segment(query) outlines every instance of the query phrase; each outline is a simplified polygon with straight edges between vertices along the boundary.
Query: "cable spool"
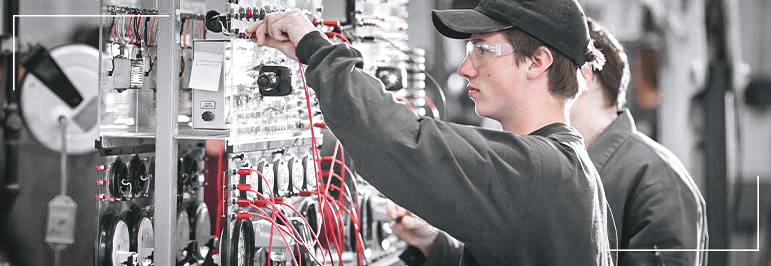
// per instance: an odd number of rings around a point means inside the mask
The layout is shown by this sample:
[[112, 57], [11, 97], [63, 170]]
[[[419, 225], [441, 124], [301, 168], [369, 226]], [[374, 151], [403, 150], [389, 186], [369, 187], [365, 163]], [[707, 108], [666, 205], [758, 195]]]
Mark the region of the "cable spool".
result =
[[198, 243], [199, 253], [201, 257], [208, 257], [209, 249], [206, 245], [209, 240], [213, 238], [211, 230], [211, 219], [207, 204], [204, 201], [197, 204], [191, 204], [188, 209], [189, 217], [192, 217], [190, 225], [190, 238]]
[[60, 134], [59, 117], [64, 117], [73, 122], [74, 126], [67, 126], [67, 153], [78, 155], [93, 152], [93, 142], [98, 136], [97, 118], [99, 106], [98, 93], [99, 51], [91, 46], [80, 44], [71, 44], [50, 49], [50, 53], [41, 47], [36, 47], [22, 61], [27, 70], [19, 87], [20, 95], [20, 112], [23, 117], [24, 124], [36, 140], [48, 149], [59, 152], [62, 146]]
[[119, 266], [123, 264], [130, 253], [130, 234], [128, 226], [124, 218], [116, 215], [112, 209], [108, 209], [100, 218], [99, 230], [97, 238], [97, 259], [99, 265], [114, 266]]
[[272, 191], [268, 190], [266, 183], [275, 186], [274, 180], [275, 175], [273, 169], [273, 165], [264, 158], [260, 160], [257, 169], [264, 177], [266, 179], [264, 180], [258, 175], [253, 175], [252, 182], [252, 188], [258, 188], [258, 191], [264, 195], [264, 196], [269, 197], [272, 195]]
[[154, 244], [154, 233], [152, 220], [148, 216], [146, 212], [135, 205], [133, 205], [129, 211], [127, 221], [129, 225], [130, 237], [131, 244], [130, 245], [130, 250], [137, 253], [138, 265], [143, 266], [147, 266], [152, 265], [152, 259]]
[[250, 220], [235, 220], [233, 228], [233, 233], [230, 244], [230, 249], [227, 253], [229, 264], [228, 266], [254, 266], [255, 238], [255, 234], [254, 229]]
[[305, 178], [303, 186], [305, 190], [310, 191], [315, 190], [317, 184], [315, 170], [316, 172], [316, 167], [314, 164], [313, 156], [307, 151], [303, 157], [302, 162], [304, 169], [304, 174]]
[[177, 212], [176, 229], [174, 236], [175, 238], [173, 243], [176, 250], [177, 262], [186, 258], [185, 250], [187, 246], [190, 241], [190, 221], [189, 216], [186, 209], [180, 207]]
[[313, 231], [312, 233], [318, 232], [319, 223], [318, 220], [319, 216], [319, 212], [318, 203], [312, 200], [304, 200], [299, 210], [302, 215], [306, 220]]
[[148, 194], [150, 179], [151, 176], [149, 174], [147, 160], [141, 159], [138, 155], [134, 155], [129, 163], [129, 169], [130, 181], [133, 187], [133, 193], [139, 195], [146, 195]]
[[273, 191], [275, 196], [284, 196], [288, 194], [289, 188], [290, 171], [287, 163], [282, 157], [278, 157], [273, 161], [273, 165], [275, 177], [275, 181], [272, 185]]
[[291, 155], [290, 159], [288, 160], [288, 164], [290, 179], [289, 189], [291, 190], [291, 193], [296, 194], [303, 189], [305, 176], [303, 163], [295, 155]]
[[117, 157], [110, 168], [110, 179], [108, 183], [109, 190], [112, 196], [117, 198], [121, 198], [125, 197], [131, 193], [131, 181], [129, 175], [129, 169], [127, 165], [122, 161], [120, 157]]
[[187, 176], [185, 180], [185, 185], [192, 186], [198, 183], [198, 179], [197, 177], [200, 171], [199, 162], [192, 154], [188, 154], [183, 157], [182, 162], [182, 167], [180, 171]]

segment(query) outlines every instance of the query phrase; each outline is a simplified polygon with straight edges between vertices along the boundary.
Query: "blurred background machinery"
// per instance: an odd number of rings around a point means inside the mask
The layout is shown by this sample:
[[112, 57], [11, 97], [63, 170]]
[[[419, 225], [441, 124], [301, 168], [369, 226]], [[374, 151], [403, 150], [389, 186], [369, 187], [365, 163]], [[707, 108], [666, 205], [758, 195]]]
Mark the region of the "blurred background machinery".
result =
[[[487, 124], [473, 113], [473, 103], [466, 97], [464, 81], [455, 71], [464, 58], [463, 42], [437, 36], [428, 15], [431, 9], [472, 8], [478, 0], [392, 1], [368, 0], [186, 0], [174, 1], [125, 0], [5, 1], [0, 9], [2, 72], [0, 95], [3, 140], [0, 161], [0, 264], [23, 265], [223, 265], [257, 265], [328, 264], [330, 258], [350, 264], [391, 265], [403, 244], [391, 234], [382, 207], [386, 199], [355, 173], [355, 165], [326, 130], [311, 88], [307, 91], [300, 76], [302, 67], [276, 51], [257, 47], [242, 30], [271, 12], [298, 7], [336, 42], [348, 42], [364, 53], [365, 67], [417, 115], [469, 124]], [[771, 159], [771, 130], [769, 101], [771, 70], [770, 35], [758, 33], [771, 25], [771, 6], [764, 0], [638, 1], [609, 1], [580, 0], [586, 12], [614, 33], [628, 49], [634, 78], [626, 99], [640, 130], [664, 144], [683, 161], [704, 194], [708, 208], [710, 249], [754, 249], [758, 252], [710, 252], [710, 265], [769, 265]], [[756, 193], [756, 178], [760, 179], [759, 202]]]

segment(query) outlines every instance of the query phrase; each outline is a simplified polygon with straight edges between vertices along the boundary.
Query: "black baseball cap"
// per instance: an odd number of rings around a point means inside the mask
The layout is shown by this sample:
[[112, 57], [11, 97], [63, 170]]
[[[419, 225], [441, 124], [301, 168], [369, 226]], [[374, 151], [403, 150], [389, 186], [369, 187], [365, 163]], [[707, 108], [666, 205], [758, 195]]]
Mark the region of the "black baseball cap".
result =
[[483, 0], [473, 9], [435, 10], [431, 13], [434, 26], [444, 36], [456, 39], [469, 39], [472, 33], [484, 33], [512, 28], [517, 28], [543, 42], [564, 55], [577, 65], [582, 66], [587, 60], [585, 53], [590, 41], [585, 15], [577, 0]]

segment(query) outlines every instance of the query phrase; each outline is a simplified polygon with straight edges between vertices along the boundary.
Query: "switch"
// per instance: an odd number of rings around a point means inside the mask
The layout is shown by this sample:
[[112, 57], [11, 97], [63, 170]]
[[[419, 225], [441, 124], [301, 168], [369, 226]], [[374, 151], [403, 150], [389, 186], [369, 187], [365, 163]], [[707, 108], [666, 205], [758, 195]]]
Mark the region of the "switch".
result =
[[205, 121], [213, 121], [215, 118], [215, 116], [213, 112], [209, 111], [204, 111], [202, 115], [202, 119]]

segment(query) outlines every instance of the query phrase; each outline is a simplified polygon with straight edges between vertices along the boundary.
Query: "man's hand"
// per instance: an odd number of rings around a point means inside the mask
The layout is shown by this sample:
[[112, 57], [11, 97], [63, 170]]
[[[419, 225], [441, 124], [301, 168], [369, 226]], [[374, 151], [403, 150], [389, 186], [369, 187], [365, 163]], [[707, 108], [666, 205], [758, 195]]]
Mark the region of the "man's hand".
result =
[[253, 25], [246, 29], [247, 34], [255, 33], [255, 40], [259, 46], [266, 46], [278, 49], [291, 59], [296, 59], [295, 51], [295, 47], [304, 36], [309, 33], [317, 30], [302, 12], [296, 9], [284, 12], [280, 12], [269, 14], [261, 21]]
[[434, 241], [438, 234], [438, 230], [420, 218], [411, 213], [405, 209], [397, 205], [390, 201], [386, 202], [386, 208], [387, 218], [394, 221], [395, 223], [391, 228], [396, 235], [411, 245], [416, 247], [423, 252], [426, 257], [433, 247]]

